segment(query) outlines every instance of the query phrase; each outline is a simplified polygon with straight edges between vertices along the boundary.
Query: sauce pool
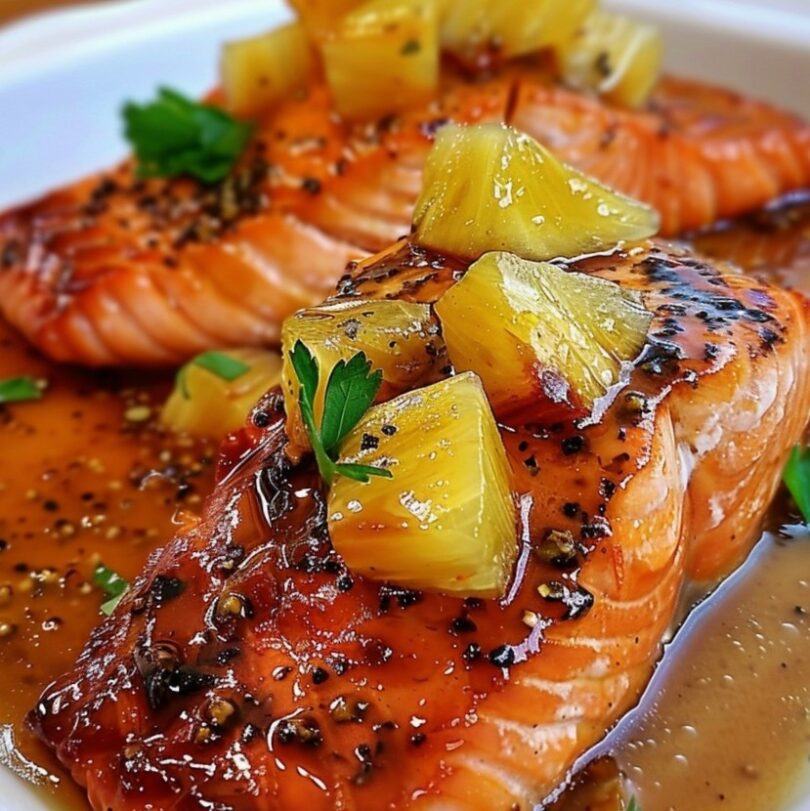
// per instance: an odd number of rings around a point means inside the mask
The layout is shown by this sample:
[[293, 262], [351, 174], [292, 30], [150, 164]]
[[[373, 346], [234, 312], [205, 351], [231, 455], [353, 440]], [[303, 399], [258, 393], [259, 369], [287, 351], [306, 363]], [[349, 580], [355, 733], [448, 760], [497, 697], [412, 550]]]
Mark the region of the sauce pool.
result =
[[[805, 793], [810, 785], [810, 542], [808, 529], [795, 527], [789, 532], [766, 533], [744, 567], [726, 581], [710, 599], [692, 612], [672, 643], [640, 703], [580, 764], [588, 777], [588, 764], [595, 762], [596, 787], [586, 784], [566, 796], [558, 811], [619, 811], [621, 790], [635, 795], [643, 811], [742, 811], [787, 809]], [[592, 800], [600, 791], [609, 797], [604, 806]]]
[[156, 426], [157, 411], [171, 387], [169, 376], [80, 372], [49, 364], [34, 353], [5, 325], [0, 322], [0, 380], [27, 374], [48, 384], [40, 401], [0, 406], [0, 684], [0, 760], [26, 780], [36, 783], [58, 808], [87, 809], [86, 799], [50, 754], [27, 730], [23, 721], [45, 685], [71, 666], [98, 621], [105, 595], [93, 581], [93, 572], [100, 562], [129, 580], [139, 574], [149, 554], [173, 537], [172, 522], [179, 510], [197, 511], [212, 482], [216, 444], [167, 435]]

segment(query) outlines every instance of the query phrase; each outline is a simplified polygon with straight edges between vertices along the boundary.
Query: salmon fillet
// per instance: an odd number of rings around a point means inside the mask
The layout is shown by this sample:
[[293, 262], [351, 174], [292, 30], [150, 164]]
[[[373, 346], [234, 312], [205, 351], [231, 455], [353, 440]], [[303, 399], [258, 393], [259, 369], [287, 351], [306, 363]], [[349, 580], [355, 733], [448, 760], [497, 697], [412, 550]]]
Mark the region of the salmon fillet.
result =
[[810, 297], [810, 197], [801, 197], [756, 213], [737, 221], [722, 223], [689, 237], [690, 243], [702, 254], [732, 262], [746, 271], [768, 282], [797, 290]]
[[[112, 618], [97, 629], [73, 670], [46, 689], [29, 721], [82, 785], [96, 811], [286, 811], [303, 808], [313, 811], [528, 811], [561, 784], [573, 762], [637, 701], [661, 653], [686, 581], [716, 581], [742, 560], [757, 536], [789, 449], [802, 435], [810, 404], [808, 306], [803, 298], [674, 249], [650, 244], [570, 266], [639, 292], [655, 317], [648, 341], [627, 385], [601, 421], [583, 428], [570, 424], [503, 431], [519, 513], [520, 554], [513, 583], [503, 600], [465, 599], [374, 582], [349, 572], [330, 545], [320, 484], [309, 461], [294, 467], [285, 459], [282, 398], [272, 392], [253, 414], [249, 427], [227, 441], [220, 459], [218, 484], [199, 523], [185, 527], [150, 563]], [[339, 295], [434, 301], [465, 269], [403, 242], [343, 277]], [[549, 563], [541, 551], [561, 535], [576, 543], [577, 555]], [[569, 586], [559, 602], [541, 600], [537, 586], [562, 580]]]
[[56, 360], [92, 365], [173, 365], [209, 348], [277, 343], [281, 321], [298, 307], [318, 301], [329, 292], [348, 261], [382, 249], [410, 231], [411, 213], [420, 190], [422, 166], [437, 128], [446, 122], [507, 121], [549, 145], [563, 160], [659, 208], [665, 235], [692, 229], [762, 206], [778, 195], [810, 185], [810, 127], [788, 113], [700, 83], [664, 78], [645, 111], [632, 112], [554, 86], [541, 66], [520, 65], [481, 81], [470, 81], [447, 67], [439, 102], [365, 127], [349, 128], [335, 120], [326, 86], [318, 84], [272, 111], [259, 123], [257, 140], [234, 176], [218, 186], [205, 188], [188, 181], [136, 181], [131, 163], [65, 188], [0, 217], [0, 312], [43, 352]]

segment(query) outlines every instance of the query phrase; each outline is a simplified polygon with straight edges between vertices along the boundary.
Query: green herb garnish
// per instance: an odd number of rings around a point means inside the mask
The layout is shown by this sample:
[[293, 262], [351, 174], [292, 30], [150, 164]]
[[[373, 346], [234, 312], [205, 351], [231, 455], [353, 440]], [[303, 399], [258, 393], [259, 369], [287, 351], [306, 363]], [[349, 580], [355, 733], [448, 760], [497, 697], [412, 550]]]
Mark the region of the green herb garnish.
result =
[[42, 389], [39, 387], [34, 379], [28, 376], [13, 378], [0, 381], [0, 404], [36, 400], [42, 398]]
[[783, 474], [783, 479], [806, 523], [810, 523], [810, 448], [802, 448], [797, 445], [793, 450]]
[[101, 564], [95, 569], [93, 576], [93, 581], [98, 586], [108, 595], [109, 599], [100, 606], [100, 612], [108, 616], [111, 615], [120, 602], [129, 587], [129, 583], [125, 580], [117, 573], [105, 566]]
[[627, 807], [627, 811], [642, 811], [641, 806], [636, 799], [635, 796], [631, 797], [631, 798]]
[[221, 109], [194, 101], [169, 88], [160, 88], [157, 100], [141, 105], [130, 102], [124, 106], [125, 134], [134, 149], [138, 162], [138, 176], [143, 177], [159, 177], [172, 178], [187, 174], [205, 183], [216, 183], [226, 178], [248, 143], [253, 125], [236, 120]]
[[194, 359], [193, 364], [209, 371], [224, 380], [231, 382], [236, 380], [250, 371], [251, 367], [247, 364], [223, 353], [214, 351], [210, 351], [202, 354]]
[[325, 391], [323, 416], [320, 427], [315, 422], [314, 407], [320, 374], [317, 362], [305, 344], [299, 340], [290, 354], [290, 358], [300, 385], [299, 405], [320, 473], [327, 485], [331, 485], [336, 475], [341, 475], [367, 484], [372, 476], [393, 478], [390, 471], [375, 467], [356, 464], [340, 464], [336, 462], [340, 444], [357, 424], [373, 403], [382, 383], [382, 373], [379, 369], [371, 374], [371, 363], [361, 351], [347, 362], [341, 360], [332, 370]]
[[185, 399], [190, 399], [190, 393], [188, 389], [186, 376], [189, 366], [193, 365], [200, 367], [229, 382], [233, 382], [248, 373], [252, 367], [247, 364], [221, 352], [209, 351], [196, 357], [187, 365], [181, 368], [178, 374], [176, 384]]

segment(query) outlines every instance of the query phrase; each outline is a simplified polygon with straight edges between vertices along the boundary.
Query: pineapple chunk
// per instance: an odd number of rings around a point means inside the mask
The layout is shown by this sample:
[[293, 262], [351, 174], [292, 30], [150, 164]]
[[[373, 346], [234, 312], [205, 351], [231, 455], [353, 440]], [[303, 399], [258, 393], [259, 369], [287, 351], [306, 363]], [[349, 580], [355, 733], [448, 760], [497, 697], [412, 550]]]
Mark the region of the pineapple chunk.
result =
[[201, 436], [220, 437], [243, 426], [250, 412], [264, 394], [280, 383], [282, 362], [277, 352], [249, 348], [222, 352], [208, 352], [195, 358], [180, 371], [175, 387], [163, 408], [161, 422], [175, 432]]
[[317, 425], [322, 421], [325, 389], [332, 370], [340, 360], [348, 361], [359, 352], [365, 353], [373, 368], [383, 371], [383, 382], [379, 395], [379, 399], [387, 399], [424, 382], [446, 356], [437, 325], [428, 305], [397, 301], [364, 301], [350, 300], [328, 303], [315, 308], [303, 310], [286, 320], [282, 328], [283, 365], [283, 388], [287, 412], [287, 432], [291, 442], [291, 456], [311, 447], [299, 407], [300, 386], [289, 356], [299, 339], [305, 344], [317, 362], [319, 370], [319, 385], [314, 404], [314, 414]]
[[305, 84], [312, 72], [314, 63], [313, 53], [304, 28], [300, 23], [293, 23], [262, 35], [228, 43], [223, 48], [221, 66], [221, 78], [228, 108], [237, 115], [252, 116], [269, 107]]
[[500, 58], [510, 58], [538, 51], [547, 47], [560, 45], [570, 40], [597, 4], [596, 0], [476, 0], [447, 4], [442, 24], [441, 35], [443, 46], [468, 64], [477, 65], [496, 55]]
[[607, 250], [624, 241], [642, 240], [657, 233], [660, 216], [648, 207], [611, 190], [559, 161], [547, 150], [527, 135], [500, 124], [481, 124], [465, 128], [451, 125], [441, 129], [427, 161], [423, 191], [413, 216], [418, 244], [472, 260], [489, 251], [506, 250], [535, 261], [577, 256]]
[[551, 264], [530, 262], [506, 253], [485, 254], [437, 303], [436, 310], [441, 322], [450, 359], [457, 370], [471, 370], [480, 375], [496, 415], [505, 422], [551, 422], [585, 416], [592, 411], [596, 401], [621, 379], [624, 364], [635, 359], [643, 348], [652, 317], [637, 298], [610, 281], [564, 270]]
[[439, 75], [439, 48], [437, 12], [433, 0], [374, 0], [363, 5], [343, 18], [335, 31], [322, 42], [322, 50], [327, 77], [337, 111], [346, 118], [354, 120], [368, 120], [424, 103], [436, 95]]
[[598, 11], [591, 15], [577, 34], [562, 48], [559, 56], [565, 81], [577, 89], [591, 89], [617, 103], [630, 107], [640, 107], [646, 103], [660, 75], [662, 64], [663, 43], [660, 33], [655, 26], [603, 11]]
[[491, 597], [501, 596], [508, 582], [517, 551], [515, 510], [510, 488], [510, 471], [506, 453], [479, 378], [468, 373], [404, 395], [370, 410], [346, 440], [341, 461], [387, 467], [394, 479], [374, 479], [366, 485], [338, 476], [329, 494], [328, 519], [332, 542], [351, 570], [374, 579], [391, 581], [408, 587]]
[[358, 6], [363, 4], [364, 0], [289, 0], [290, 4], [297, 13], [299, 18], [315, 42], [321, 40], [327, 33], [334, 30], [341, 18]]

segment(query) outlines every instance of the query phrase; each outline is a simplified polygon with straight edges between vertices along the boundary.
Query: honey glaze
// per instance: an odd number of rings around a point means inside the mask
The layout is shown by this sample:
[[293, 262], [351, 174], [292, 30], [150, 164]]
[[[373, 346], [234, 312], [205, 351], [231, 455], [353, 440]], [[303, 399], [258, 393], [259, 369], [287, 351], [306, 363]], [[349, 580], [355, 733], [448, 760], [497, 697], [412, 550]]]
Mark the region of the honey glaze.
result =
[[[8, 407], [11, 417], [0, 429], [4, 452], [0, 461], [0, 517], [0, 537], [7, 535], [8, 546], [0, 555], [0, 583], [30, 582], [19, 602], [15, 591], [0, 617], [10, 630], [0, 642], [0, 677], [7, 697], [0, 720], [17, 736], [13, 760], [30, 775], [39, 776], [59, 808], [87, 808], [80, 794], [23, 732], [20, 722], [46, 683], [69, 667], [97, 619], [101, 593], [86, 584], [97, 559], [130, 578], [140, 570], [149, 551], [169, 538], [178, 496], [190, 485], [197, 489], [178, 506], [191, 506], [206, 489], [205, 463], [214, 450], [170, 440], [155, 430], [151, 419], [167, 388], [165, 380], [135, 386], [126, 374], [110, 378], [54, 370], [25, 353], [15, 341], [0, 349], [0, 372], [4, 377], [25, 372], [51, 380], [45, 401]], [[766, 721], [748, 737], [735, 729], [731, 736], [746, 740], [759, 758], [746, 773], [738, 776], [746, 797], [745, 780], [761, 779], [769, 798], [736, 808], [777, 808], [774, 786], [787, 787], [787, 772], [766, 764], [786, 759], [786, 751], [806, 757], [806, 734], [793, 716], [785, 718], [799, 737], [783, 734], [788, 750], [770, 744], [771, 726], [778, 726], [774, 706], [791, 705], [794, 694], [806, 709], [806, 695], [798, 693], [795, 683], [775, 678], [755, 680], [756, 671], [746, 660], [731, 674], [745, 697], [742, 707], [727, 711], [719, 700], [701, 695], [694, 711], [701, 716], [700, 750], [677, 741], [673, 754], [683, 754], [691, 764], [697, 759], [713, 777], [717, 751], [728, 749], [728, 727], [714, 726], [713, 715], [726, 720], [761, 714]], [[755, 555], [740, 575], [702, 608], [684, 634], [679, 635], [648, 695], [672, 695], [677, 709], [682, 686], [700, 678], [693, 674], [725, 669], [722, 619], [731, 606], [747, 612], [751, 595], [736, 586], [754, 583], [760, 594], [778, 594], [786, 586], [760, 553]], [[665, 739], [673, 723], [662, 700], [648, 715], [643, 704], [599, 749], [613, 755], [637, 789], [644, 808], [712, 808], [710, 802], [677, 805], [675, 782], [691, 801], [694, 781], [703, 779], [703, 773], [675, 773], [669, 779], [664, 744], [637, 746], [636, 741]], [[795, 552], [778, 571], [799, 577], [809, 570], [810, 542], [781, 547], [767, 539], [762, 550], [772, 549], [775, 561]], [[390, 626], [389, 609], [401, 623], [425, 610], [433, 601], [410, 607], [406, 594], [393, 594], [391, 606], [380, 606], [380, 635]], [[613, 785], [590, 796], [599, 798], [599, 807], [589, 800], [577, 807], [615, 811], [606, 804], [617, 797], [618, 768], [605, 770]], [[469, 650], [467, 618], [447, 612], [443, 615], [458, 638], [453, 650]], [[312, 572], [305, 571], [310, 561], [297, 559], [293, 577], [305, 582], [307, 573], [325, 580], [334, 573], [314, 557]], [[487, 661], [478, 652], [474, 666], [483, 684], [499, 677], [498, 658]], [[258, 564], [239, 583], [267, 589], [267, 577]], [[793, 648], [802, 656], [808, 641], [802, 614], [791, 620], [799, 632]], [[416, 731], [405, 747], [434, 745]], [[472, 620], [485, 637], [488, 619], [480, 610]], [[301, 755], [317, 769], [321, 756], [304, 748]], [[534, 474], [531, 455], [521, 454], [527, 477]], [[279, 729], [282, 736], [308, 729], [289, 724]], [[440, 690], [429, 706], [447, 704], [447, 693]], [[163, 614], [167, 627], [174, 624], [174, 606]], [[560, 452], [575, 457], [580, 450], [568, 444]], [[508, 612], [520, 629], [519, 606]], [[775, 638], [770, 625], [763, 625], [765, 641]], [[311, 670], [313, 684], [321, 681], [321, 668]], [[804, 606], [792, 593], [785, 605]], [[339, 587], [345, 575], [338, 570], [332, 578]], [[57, 616], [56, 630], [42, 625]], [[372, 652], [387, 656], [387, 649], [376, 645]], [[332, 685], [340, 678], [336, 671], [325, 684]], [[803, 671], [800, 658], [791, 673]], [[520, 436], [511, 445], [520, 453]], [[354, 594], [367, 587], [357, 581]]]
[[4, 324], [0, 324], [0, 380], [29, 374], [46, 386], [42, 400], [0, 406], [0, 687], [0, 760], [23, 778], [40, 785], [45, 795], [58, 799], [57, 808], [88, 808], [83, 794], [26, 729], [23, 720], [46, 684], [70, 667], [100, 618], [99, 608], [105, 597], [91, 577], [100, 561], [129, 580], [139, 573], [151, 551], [165, 543], [174, 533], [172, 519], [179, 510], [195, 511], [210, 486], [214, 444], [166, 436], [156, 426], [155, 415], [170, 386], [165, 375], [139, 376], [126, 371], [114, 374], [78, 372], [48, 364], [26, 347]]

